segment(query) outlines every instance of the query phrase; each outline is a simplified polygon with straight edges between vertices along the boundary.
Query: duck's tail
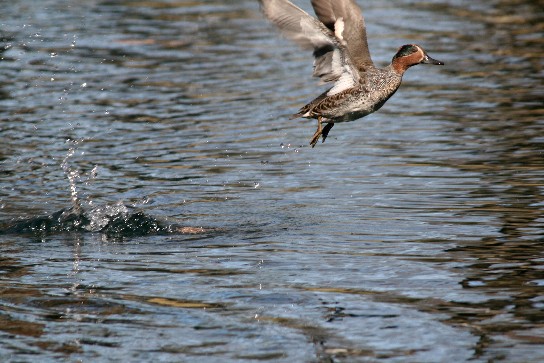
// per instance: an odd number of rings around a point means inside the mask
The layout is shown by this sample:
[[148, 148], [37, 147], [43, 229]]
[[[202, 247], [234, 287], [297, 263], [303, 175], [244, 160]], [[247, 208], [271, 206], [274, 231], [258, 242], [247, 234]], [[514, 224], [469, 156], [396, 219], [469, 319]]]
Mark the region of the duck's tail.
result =
[[310, 103], [301, 108], [297, 113], [290, 116], [289, 118], [290, 120], [298, 118], [316, 118], [310, 115], [313, 114], [310, 112], [313, 105], [314, 104]]
[[298, 113], [294, 114], [289, 117], [289, 120], [291, 120], [303, 117], [303, 114], [300, 110]]

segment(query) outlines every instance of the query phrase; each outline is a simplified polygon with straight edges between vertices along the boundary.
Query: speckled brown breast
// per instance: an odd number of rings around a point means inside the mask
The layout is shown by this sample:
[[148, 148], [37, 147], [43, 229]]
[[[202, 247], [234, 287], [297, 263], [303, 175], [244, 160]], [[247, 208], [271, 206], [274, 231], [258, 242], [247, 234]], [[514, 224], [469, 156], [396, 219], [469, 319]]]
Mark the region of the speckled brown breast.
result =
[[314, 118], [322, 117], [333, 122], [344, 122], [356, 120], [376, 111], [393, 95], [400, 85], [402, 78], [388, 67], [384, 69], [374, 68], [365, 73], [365, 83], [355, 88], [351, 88], [337, 94], [331, 96], [327, 96], [327, 91], [302, 108], [295, 116], [299, 117]]

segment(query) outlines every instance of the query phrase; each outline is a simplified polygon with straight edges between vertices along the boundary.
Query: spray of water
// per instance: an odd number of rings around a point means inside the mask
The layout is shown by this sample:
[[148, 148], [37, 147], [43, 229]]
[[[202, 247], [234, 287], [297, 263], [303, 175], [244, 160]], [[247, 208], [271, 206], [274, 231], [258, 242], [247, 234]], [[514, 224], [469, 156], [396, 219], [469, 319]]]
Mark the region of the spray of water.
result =
[[78, 214], [78, 215], [82, 213], [82, 209], [80, 199], [79, 200], [76, 184], [77, 179], [80, 177], [79, 172], [76, 170], [71, 168], [69, 164], [69, 160], [75, 153], [78, 145], [78, 141], [69, 139], [66, 142], [70, 145], [69, 149], [61, 164], [61, 167], [68, 179], [69, 183], [70, 192], [72, 205], [74, 213]]
[[[96, 178], [99, 167], [95, 166], [88, 174], [81, 175], [79, 171], [70, 165], [70, 159], [77, 153], [77, 148], [83, 140], [75, 140], [69, 139], [65, 142], [70, 145], [66, 155], [61, 162], [61, 167], [68, 179], [72, 207], [60, 210], [48, 216], [36, 217], [19, 221], [8, 226], [0, 232], [17, 233], [49, 234], [58, 232], [79, 231], [98, 232], [117, 238], [163, 233], [201, 233], [205, 231], [201, 228], [183, 227], [169, 224], [151, 217], [144, 213], [126, 205], [121, 201], [114, 203], [98, 206], [94, 206], [90, 197], [82, 199], [78, 191], [77, 184], [82, 182], [86, 184], [92, 179]], [[73, 267], [77, 270], [77, 266]]]

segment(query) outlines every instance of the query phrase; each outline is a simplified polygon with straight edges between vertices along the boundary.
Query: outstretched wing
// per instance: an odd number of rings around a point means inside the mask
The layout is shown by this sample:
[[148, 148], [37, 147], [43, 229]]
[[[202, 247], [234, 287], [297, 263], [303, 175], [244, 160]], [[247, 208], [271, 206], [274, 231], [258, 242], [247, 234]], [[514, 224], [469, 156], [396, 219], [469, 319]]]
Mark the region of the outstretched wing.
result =
[[336, 34], [340, 33], [352, 61], [358, 70], [362, 72], [369, 67], [373, 67], [373, 63], [370, 54], [368, 46], [365, 24], [361, 9], [354, 0], [312, 0], [311, 2], [318, 18], [326, 27]]
[[354, 86], [359, 82], [360, 76], [349, 57], [348, 51], [337, 36], [321, 22], [287, 0], [260, 0], [263, 12], [267, 18], [277, 26], [286, 37], [294, 41], [303, 48], [312, 50], [315, 58], [313, 75], [320, 78], [325, 82], [335, 81], [334, 86], [329, 90], [328, 95], [336, 94]]

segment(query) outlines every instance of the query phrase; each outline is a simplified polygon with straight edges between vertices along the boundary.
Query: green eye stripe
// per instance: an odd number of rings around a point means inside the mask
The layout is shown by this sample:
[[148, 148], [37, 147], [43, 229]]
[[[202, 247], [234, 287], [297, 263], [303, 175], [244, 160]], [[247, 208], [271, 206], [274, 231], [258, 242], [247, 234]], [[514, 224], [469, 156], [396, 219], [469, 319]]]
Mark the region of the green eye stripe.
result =
[[412, 45], [406, 45], [401, 47], [395, 56], [395, 58], [397, 58], [407, 56], [416, 52], [417, 52], [417, 47], [416, 47]]

